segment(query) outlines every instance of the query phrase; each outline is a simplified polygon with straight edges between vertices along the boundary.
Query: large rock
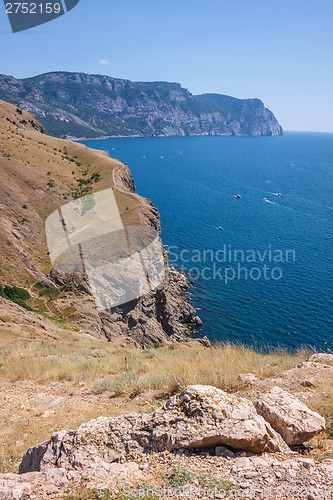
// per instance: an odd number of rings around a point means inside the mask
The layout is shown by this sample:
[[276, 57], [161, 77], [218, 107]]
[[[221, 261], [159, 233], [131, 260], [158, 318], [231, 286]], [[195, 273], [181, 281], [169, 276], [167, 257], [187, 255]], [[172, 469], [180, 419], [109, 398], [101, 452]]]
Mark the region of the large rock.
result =
[[273, 387], [268, 393], [260, 395], [255, 404], [257, 411], [283, 438], [288, 445], [300, 445], [309, 440], [325, 429], [325, 419], [317, 413], [311, 410], [304, 404], [296, 398], [278, 387]]
[[184, 449], [193, 449], [206, 447], [227, 446], [237, 449], [255, 452], [267, 452], [290, 451], [278, 433], [257, 413], [253, 404], [248, 400], [209, 386], [190, 386], [179, 395], [171, 397], [162, 408], [150, 414], [141, 415], [133, 413], [115, 418], [101, 417], [82, 425], [74, 431], [63, 431], [53, 434], [50, 440], [30, 449], [23, 458], [20, 468], [21, 473], [39, 470], [52, 466], [80, 470], [118, 461], [131, 459], [145, 452]]
[[213, 387], [197, 385], [186, 388], [181, 394], [170, 399], [165, 405], [163, 409], [156, 412], [152, 416], [152, 444], [160, 451], [165, 449], [194, 448], [223, 445], [242, 450], [257, 452], [286, 450], [286, 446], [281, 439], [264, 419], [258, 415], [252, 403], [247, 399], [232, 395]]

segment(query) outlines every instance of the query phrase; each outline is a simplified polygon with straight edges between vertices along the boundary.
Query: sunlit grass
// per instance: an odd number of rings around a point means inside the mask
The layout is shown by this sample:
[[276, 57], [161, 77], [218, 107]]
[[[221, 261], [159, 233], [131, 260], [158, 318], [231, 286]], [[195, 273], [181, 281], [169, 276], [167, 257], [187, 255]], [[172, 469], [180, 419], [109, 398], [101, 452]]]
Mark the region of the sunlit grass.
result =
[[63, 341], [61, 345], [43, 340], [26, 341], [0, 348], [0, 377], [13, 380], [33, 380], [40, 383], [55, 381], [91, 381], [95, 383], [94, 389], [97, 393], [107, 390], [113, 391], [118, 395], [128, 395], [150, 389], [160, 389], [169, 394], [176, 387], [183, 387], [193, 384], [211, 385], [229, 391], [236, 391], [242, 384], [238, 375], [251, 372], [259, 377], [266, 378], [277, 374], [292, 367], [306, 359], [308, 355], [305, 351], [293, 354], [281, 351], [265, 354], [245, 347], [228, 344], [220, 345], [207, 349], [198, 344], [172, 346], [140, 351], [134, 349], [114, 348], [113, 344], [84, 339], [74, 339]]

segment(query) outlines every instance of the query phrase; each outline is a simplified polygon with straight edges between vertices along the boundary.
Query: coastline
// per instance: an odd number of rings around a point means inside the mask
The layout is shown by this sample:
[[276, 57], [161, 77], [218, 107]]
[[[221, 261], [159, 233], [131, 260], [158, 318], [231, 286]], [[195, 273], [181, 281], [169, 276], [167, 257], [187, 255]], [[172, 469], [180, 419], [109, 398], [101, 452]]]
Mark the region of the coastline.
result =
[[167, 135], [163, 134], [157, 135], [112, 135], [97, 137], [82, 137], [78, 138], [71, 136], [67, 136], [62, 139], [75, 142], [93, 140], [100, 140], [115, 139], [132, 138], [132, 139], [139, 138], [167, 138], [171, 137], [174, 138], [178, 137], [182, 138], [187, 137], [251, 137], [255, 138], [272, 137], [281, 137], [285, 135], [283, 131], [281, 134], [277, 135], [261, 134], [263, 135], [238, 134], [197, 134], [175, 135]]

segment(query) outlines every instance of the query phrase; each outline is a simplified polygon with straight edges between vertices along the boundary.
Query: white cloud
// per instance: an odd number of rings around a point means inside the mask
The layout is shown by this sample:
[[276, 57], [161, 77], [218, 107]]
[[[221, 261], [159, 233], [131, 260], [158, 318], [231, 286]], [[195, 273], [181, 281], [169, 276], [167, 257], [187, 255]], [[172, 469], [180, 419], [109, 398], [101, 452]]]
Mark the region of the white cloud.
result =
[[99, 62], [101, 65], [108, 65], [110, 64], [108, 60], [102, 59], [100, 59]]

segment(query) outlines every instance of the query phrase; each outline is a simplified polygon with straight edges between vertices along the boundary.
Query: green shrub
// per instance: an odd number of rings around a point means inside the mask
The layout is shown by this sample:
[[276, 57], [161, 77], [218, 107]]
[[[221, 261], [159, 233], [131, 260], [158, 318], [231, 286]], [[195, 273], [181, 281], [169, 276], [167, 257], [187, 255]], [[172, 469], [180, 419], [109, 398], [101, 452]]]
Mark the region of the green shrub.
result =
[[22, 288], [14, 286], [4, 285], [0, 284], [0, 296], [9, 300], [13, 302], [30, 311], [34, 310], [25, 302], [31, 298], [31, 297], [28, 291]]
[[19, 299], [25, 301], [25, 300], [29, 300], [31, 297], [28, 291], [22, 288], [21, 288], [14, 286], [12, 287], [7, 285], [3, 286], [1, 284], [3, 296], [11, 300], [14, 299]]
[[39, 295], [40, 297], [44, 297], [48, 299], [51, 299], [56, 297], [61, 293], [62, 289], [63, 288], [58, 288], [54, 289], [48, 288], [41, 282], [38, 282], [34, 284], [34, 288], [38, 290], [39, 290]]

